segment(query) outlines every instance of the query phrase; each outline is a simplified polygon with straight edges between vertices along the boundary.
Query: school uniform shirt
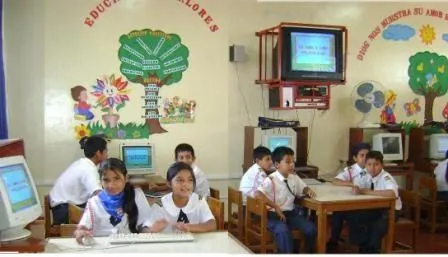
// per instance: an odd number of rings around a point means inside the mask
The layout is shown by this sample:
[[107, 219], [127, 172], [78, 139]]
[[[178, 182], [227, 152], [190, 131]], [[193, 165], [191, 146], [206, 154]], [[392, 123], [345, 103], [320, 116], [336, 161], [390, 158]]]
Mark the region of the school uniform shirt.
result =
[[446, 174], [448, 162], [448, 159], [438, 163], [437, 167], [435, 168], [434, 172], [436, 179], [437, 185], [437, 189], [439, 192], [444, 191], [448, 191], [448, 184], [446, 180]]
[[210, 189], [208, 181], [203, 171], [195, 164], [192, 165], [193, 172], [195, 176], [196, 182], [196, 186], [195, 193], [205, 198], [208, 198], [206, 197], [210, 196]]
[[60, 204], [69, 203], [77, 205], [85, 204], [89, 198], [96, 191], [102, 189], [99, 178], [98, 167], [88, 158], [81, 158], [70, 165], [58, 178], [49, 194], [51, 207], [54, 207]]
[[173, 232], [175, 224], [177, 224], [179, 216], [181, 211], [185, 214], [188, 221], [184, 221], [185, 223], [194, 224], [199, 224], [208, 222], [210, 220], [214, 220], [215, 218], [212, 213], [205, 198], [200, 196], [196, 193], [192, 193], [185, 207], [180, 208], [176, 206], [174, 202], [172, 193], [169, 193], [161, 198], [162, 208], [163, 206], [162, 212], [156, 219], [164, 218], [169, 224], [163, 232]]
[[[130, 233], [127, 214], [124, 214], [119, 223], [114, 226], [111, 223], [110, 219], [111, 215], [106, 210], [99, 196], [97, 195], [89, 199], [82, 217], [78, 225], [79, 226], [83, 226], [90, 230], [94, 236], [108, 236], [115, 233]], [[154, 211], [150, 206], [143, 192], [140, 188], [135, 188], [135, 200], [138, 211], [137, 228], [149, 227], [153, 224], [154, 218]]]
[[[295, 197], [302, 195], [304, 188], [307, 186], [299, 176], [295, 174], [291, 174], [286, 178], [277, 170], [266, 178], [258, 189], [260, 191], [273, 202], [280, 206], [282, 211], [290, 211], [294, 209], [294, 205]], [[270, 211], [275, 211], [274, 209], [270, 208]], [[288, 190], [287, 184], [290, 188]]]
[[257, 190], [261, 185], [266, 178], [267, 175], [265, 171], [256, 163], [255, 163], [245, 172], [241, 180], [240, 185], [238, 190], [242, 192], [243, 204], [245, 205], [247, 197], [248, 196], [254, 198], [255, 193]]
[[352, 181], [353, 184], [359, 186], [363, 185], [363, 181], [367, 175], [367, 172], [356, 163], [351, 166], [346, 168], [335, 177], [336, 178], [345, 181]]
[[363, 187], [372, 189], [372, 185], [373, 186], [373, 190], [393, 190], [396, 196], [395, 207], [396, 210], [401, 210], [402, 208], [402, 204], [401, 200], [399, 196], [398, 187], [398, 185], [392, 175], [391, 175], [386, 171], [384, 169], [375, 177], [367, 176], [363, 183]]

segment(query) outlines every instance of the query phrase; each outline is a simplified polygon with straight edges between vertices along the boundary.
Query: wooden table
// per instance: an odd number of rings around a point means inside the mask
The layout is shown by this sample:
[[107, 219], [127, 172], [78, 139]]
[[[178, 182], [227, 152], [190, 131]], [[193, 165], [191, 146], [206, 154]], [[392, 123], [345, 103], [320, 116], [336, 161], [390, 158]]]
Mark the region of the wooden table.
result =
[[46, 244], [46, 241], [43, 239], [35, 238], [31, 237], [29, 238], [0, 243], [0, 252], [7, 252], [28, 253], [35, 253], [44, 252]]
[[238, 254], [247, 254], [252, 252], [243, 245], [226, 231], [219, 231], [221, 232], [199, 233], [193, 235], [195, 240], [191, 242], [148, 243], [133, 244], [119, 245], [110, 245], [108, 242], [108, 237], [96, 237], [95, 240], [97, 244], [91, 247], [87, 247], [78, 245], [74, 238], [49, 238], [45, 251], [46, 252], [59, 253], [63, 253], [67, 252], [72, 253], [143, 253], [147, 254], [150, 253], [205, 253]]
[[318, 185], [309, 185], [316, 193], [316, 199], [306, 198], [300, 202], [301, 205], [308, 208], [316, 211], [317, 219], [317, 253], [326, 253], [327, 233], [327, 216], [329, 212], [359, 210], [368, 209], [385, 208], [389, 209], [389, 222], [388, 231], [386, 238], [385, 252], [390, 253], [392, 250], [394, 233], [395, 221], [393, 217], [395, 217], [395, 198], [391, 198], [378, 196], [364, 195], [354, 195], [350, 187], [335, 186], [329, 183]]

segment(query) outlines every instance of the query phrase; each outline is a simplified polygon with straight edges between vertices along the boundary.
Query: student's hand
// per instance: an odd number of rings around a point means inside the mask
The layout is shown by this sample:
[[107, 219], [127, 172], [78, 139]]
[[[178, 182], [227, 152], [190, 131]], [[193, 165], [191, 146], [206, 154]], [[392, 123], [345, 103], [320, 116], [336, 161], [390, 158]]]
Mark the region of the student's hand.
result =
[[150, 233], [158, 233], [164, 230], [168, 224], [168, 221], [165, 219], [160, 219], [162, 220], [157, 220], [151, 227], [149, 230]]
[[353, 194], [357, 195], [361, 194], [361, 190], [358, 186], [354, 185], [352, 188], [352, 190]]
[[285, 222], [286, 222], [286, 218], [283, 213], [280, 207], [278, 205], [275, 209], [275, 211], [278, 216], [280, 220], [280, 221]]
[[83, 238], [89, 237], [93, 237], [92, 236], [91, 232], [85, 229], [76, 229], [74, 233], [74, 235], [78, 244], [83, 245], [84, 245], [83, 240]]
[[316, 197], [316, 193], [310, 188], [308, 187], [304, 190], [306, 190], [305, 193], [305, 194], [311, 198], [315, 198]]
[[190, 231], [189, 226], [190, 225], [182, 222], [178, 222], [175, 226], [176, 229], [182, 232], [188, 232]]

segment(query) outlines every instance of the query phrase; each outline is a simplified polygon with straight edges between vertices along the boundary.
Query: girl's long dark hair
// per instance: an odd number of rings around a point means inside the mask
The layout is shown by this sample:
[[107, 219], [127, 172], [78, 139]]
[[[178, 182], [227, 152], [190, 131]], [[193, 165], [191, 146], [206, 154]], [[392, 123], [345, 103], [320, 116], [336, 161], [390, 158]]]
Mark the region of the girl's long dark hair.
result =
[[[128, 217], [128, 221], [129, 229], [132, 233], [138, 233], [137, 224], [138, 217], [139, 213], [135, 200], [135, 191], [134, 186], [127, 182], [126, 182], [124, 190], [124, 197], [123, 204], [122, 208], [124, 213], [126, 213]], [[109, 158], [104, 162], [104, 166], [99, 170], [100, 174], [100, 180], [106, 171], [111, 170], [117, 173], [121, 174], [126, 178], [127, 174], [127, 170], [124, 162], [119, 159], [115, 158]]]

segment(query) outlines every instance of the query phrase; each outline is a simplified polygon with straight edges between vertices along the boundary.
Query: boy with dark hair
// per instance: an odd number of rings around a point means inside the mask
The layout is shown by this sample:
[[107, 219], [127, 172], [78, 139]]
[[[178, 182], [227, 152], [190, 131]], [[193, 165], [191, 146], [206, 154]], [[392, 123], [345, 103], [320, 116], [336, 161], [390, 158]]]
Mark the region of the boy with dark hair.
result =
[[[333, 184], [340, 186], [345, 186], [362, 185], [367, 175], [365, 169], [365, 164], [366, 156], [371, 148], [370, 144], [366, 143], [360, 143], [352, 147], [351, 152], [351, 157], [355, 163], [351, 166], [346, 168], [333, 179]], [[344, 220], [347, 219], [346, 215], [351, 212], [334, 212], [332, 216], [331, 235], [330, 239], [327, 244], [327, 250], [330, 252], [336, 251], [337, 249], [339, 239], [343, 226]]]
[[241, 180], [239, 189], [242, 193], [243, 199], [244, 206], [248, 195], [249, 196], [255, 198], [255, 193], [258, 188], [263, 182], [272, 166], [272, 161], [271, 152], [268, 148], [261, 146], [257, 146], [253, 151], [254, 164], [245, 172]]
[[295, 205], [295, 199], [304, 195], [311, 197], [315, 197], [315, 192], [310, 189], [294, 172], [294, 151], [287, 147], [277, 147], [273, 153], [273, 160], [276, 170], [266, 178], [255, 194], [256, 198], [263, 200], [270, 208], [268, 214], [268, 229], [272, 232], [276, 243], [277, 249], [279, 253], [293, 253], [294, 243], [291, 230], [296, 229], [302, 232], [305, 238], [305, 244], [306, 250], [309, 254], [314, 251], [316, 232], [315, 225], [301, 215]]
[[365, 180], [363, 187], [354, 185], [353, 190], [355, 194], [378, 195], [376, 196], [393, 197], [396, 199], [395, 204], [395, 217], [388, 217], [388, 210], [381, 209], [375, 210], [369, 210], [361, 212], [357, 215], [358, 224], [367, 224], [368, 232], [367, 231], [368, 239], [364, 242], [360, 242], [360, 253], [379, 253], [381, 248], [381, 238], [387, 233], [388, 227], [388, 219], [393, 218], [398, 219], [402, 204], [398, 191], [398, 186], [393, 177], [383, 169], [383, 156], [381, 152], [375, 151], [370, 151], [366, 157], [366, 169], [371, 177]]

